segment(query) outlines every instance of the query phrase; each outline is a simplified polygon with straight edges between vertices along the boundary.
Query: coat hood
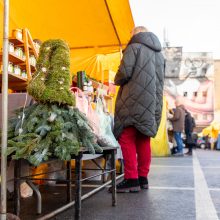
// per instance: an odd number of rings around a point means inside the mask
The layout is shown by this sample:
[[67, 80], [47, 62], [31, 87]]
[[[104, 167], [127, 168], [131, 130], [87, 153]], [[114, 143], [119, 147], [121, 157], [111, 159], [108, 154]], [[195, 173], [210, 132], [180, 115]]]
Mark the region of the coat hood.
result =
[[154, 33], [150, 32], [141, 32], [137, 34], [132, 37], [128, 44], [128, 45], [134, 43], [139, 43], [144, 45], [157, 52], [160, 52], [162, 48], [161, 49], [161, 45], [160, 42], [158, 38]]

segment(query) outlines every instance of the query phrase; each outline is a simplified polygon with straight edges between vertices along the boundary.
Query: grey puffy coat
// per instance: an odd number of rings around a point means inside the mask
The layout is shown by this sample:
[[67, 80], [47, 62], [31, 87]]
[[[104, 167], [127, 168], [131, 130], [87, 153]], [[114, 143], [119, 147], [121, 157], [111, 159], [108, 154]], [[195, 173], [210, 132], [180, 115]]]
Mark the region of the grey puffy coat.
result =
[[156, 135], [160, 122], [162, 109], [163, 97], [164, 71], [165, 64], [163, 56], [161, 53], [161, 45], [156, 35], [150, 32], [142, 32], [133, 36], [124, 52], [122, 60], [118, 71], [115, 77], [115, 84], [120, 86], [116, 102], [114, 133], [117, 139], [125, 127], [133, 126], [142, 133], [147, 136], [152, 137]]

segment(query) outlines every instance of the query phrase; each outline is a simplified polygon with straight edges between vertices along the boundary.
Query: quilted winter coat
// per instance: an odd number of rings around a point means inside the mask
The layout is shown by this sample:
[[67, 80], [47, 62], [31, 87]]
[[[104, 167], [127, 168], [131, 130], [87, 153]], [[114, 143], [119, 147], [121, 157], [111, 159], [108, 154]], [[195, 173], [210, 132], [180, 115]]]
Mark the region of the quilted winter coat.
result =
[[115, 78], [115, 84], [120, 86], [116, 102], [115, 115], [115, 119], [114, 134], [117, 139], [125, 127], [133, 126], [142, 133], [147, 136], [152, 137], [156, 135], [160, 123], [162, 108], [162, 104], [164, 79], [165, 63], [163, 56], [161, 53], [161, 45], [157, 37], [151, 32], [142, 32], [133, 36], [125, 49], [122, 60]]

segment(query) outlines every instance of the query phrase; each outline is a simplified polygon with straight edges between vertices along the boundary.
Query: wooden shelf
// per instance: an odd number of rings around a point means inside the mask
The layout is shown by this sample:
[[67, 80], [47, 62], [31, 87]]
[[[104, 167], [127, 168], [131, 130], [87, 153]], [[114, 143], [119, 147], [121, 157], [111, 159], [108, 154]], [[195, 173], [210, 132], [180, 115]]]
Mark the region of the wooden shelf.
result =
[[[27, 75], [28, 78], [23, 78], [22, 76], [14, 74], [15, 73], [8, 73], [8, 88], [12, 89], [16, 91], [25, 91], [29, 80], [31, 80], [32, 73], [36, 71], [36, 67], [30, 64], [30, 55], [34, 55], [35, 58], [39, 57], [38, 56], [38, 52], [35, 47], [33, 40], [28, 29], [24, 28], [23, 30], [22, 28], [22, 39], [19, 39], [15, 37], [11, 37], [9, 38], [9, 42], [13, 44], [15, 48], [21, 47], [23, 50], [26, 57], [26, 59], [23, 59], [10, 52], [9, 53], [8, 61], [12, 63], [14, 64], [12, 65], [18, 65], [21, 69], [26, 71]], [[0, 63], [2, 63], [3, 54], [4, 53], [0, 52]], [[0, 71], [0, 82], [2, 82], [2, 75]], [[1, 88], [1, 83], [0, 86]]]
[[[27, 85], [27, 79], [13, 73], [10, 73], [9, 71], [8, 76], [8, 81], [9, 89], [12, 89], [17, 91], [21, 90], [25, 90]], [[2, 73], [1, 71], [0, 78], [0, 88], [2, 84]]]
[[[24, 41], [16, 38], [9, 38], [9, 42], [13, 43], [15, 47], [20, 47], [24, 49], [25, 45], [24, 47]], [[28, 44], [29, 52], [31, 55], [34, 55], [34, 52], [31, 46], [29, 45]], [[39, 51], [38, 52], [39, 54]]]
[[[15, 47], [20, 47], [24, 49], [25, 45], [24, 47], [24, 42], [22, 40], [14, 38], [9, 38], [9, 42], [13, 43]], [[30, 45], [28, 45], [29, 49], [29, 53], [32, 55], [34, 55], [34, 52]]]
[[[18, 47], [25, 49], [23, 48], [25, 47], [24, 44], [18, 44], [13, 46], [15, 46], [15, 48]], [[32, 50], [30, 45], [28, 45], [30, 52]]]
[[[18, 66], [20, 66], [22, 70], [26, 70], [26, 63], [23, 63]], [[32, 72], [36, 71], [36, 67], [32, 65], [30, 65], [31, 69]]]
[[[9, 58], [8, 56], [9, 62], [12, 62], [14, 64], [21, 64], [25, 63], [25, 60], [21, 59], [23, 58], [18, 57], [14, 54], [13, 53], [9, 53]], [[3, 53], [1, 51], [0, 55], [0, 59], [1, 61], [3, 57]]]
[[[10, 73], [9, 71], [8, 76], [8, 81], [13, 82], [11, 81], [16, 82], [27, 82], [27, 79], [13, 73]], [[2, 71], [0, 75], [1, 79], [2, 81]]]
[[22, 45], [24, 45], [24, 41], [16, 38], [11, 38], [13, 37], [9, 38], [9, 42], [13, 43], [15, 46]]

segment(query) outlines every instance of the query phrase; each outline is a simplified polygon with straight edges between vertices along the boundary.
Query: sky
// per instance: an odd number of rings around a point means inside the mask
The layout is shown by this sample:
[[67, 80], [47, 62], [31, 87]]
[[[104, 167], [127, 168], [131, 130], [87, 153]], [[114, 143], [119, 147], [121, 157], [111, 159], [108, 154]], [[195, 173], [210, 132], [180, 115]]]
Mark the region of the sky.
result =
[[182, 46], [184, 52], [213, 52], [213, 57], [216, 59], [220, 59], [220, 0], [130, 0], [130, 4], [134, 20], [136, 26], [144, 26], [157, 35], [163, 44], [164, 29], [166, 30], [166, 34], [170, 43], [170, 46]]

